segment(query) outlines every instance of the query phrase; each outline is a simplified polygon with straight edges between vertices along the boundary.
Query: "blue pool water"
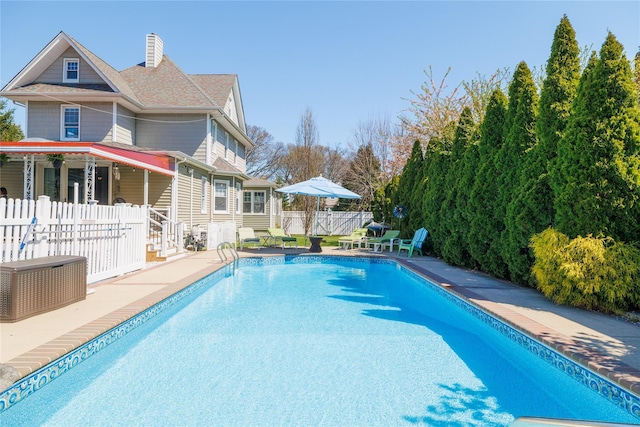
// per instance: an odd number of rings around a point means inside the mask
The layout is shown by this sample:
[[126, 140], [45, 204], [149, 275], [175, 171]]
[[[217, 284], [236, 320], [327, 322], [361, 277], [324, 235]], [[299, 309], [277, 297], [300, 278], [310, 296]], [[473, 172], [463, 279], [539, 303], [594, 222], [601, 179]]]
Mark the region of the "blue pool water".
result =
[[105, 348], [0, 415], [0, 425], [181, 426], [223, 425], [227, 426], [296, 425], [331, 426], [420, 425], [443, 426], [506, 426], [518, 416], [529, 416], [589, 419], [636, 423], [640, 420], [603, 398], [506, 337], [444, 297], [417, 277], [392, 264], [342, 260], [338, 262], [282, 264], [240, 268], [234, 275], [208, 284]]

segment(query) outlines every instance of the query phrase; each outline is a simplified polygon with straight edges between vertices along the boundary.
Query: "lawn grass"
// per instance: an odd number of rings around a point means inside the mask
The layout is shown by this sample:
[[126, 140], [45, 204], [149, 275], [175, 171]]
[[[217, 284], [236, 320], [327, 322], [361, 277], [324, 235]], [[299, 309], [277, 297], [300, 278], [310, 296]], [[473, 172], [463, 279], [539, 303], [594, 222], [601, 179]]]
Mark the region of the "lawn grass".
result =
[[[325, 236], [318, 236], [322, 238], [321, 246], [339, 246], [338, 239], [343, 236], [339, 235]], [[298, 246], [309, 246], [310, 244], [309, 240], [303, 235], [291, 235], [297, 238]]]

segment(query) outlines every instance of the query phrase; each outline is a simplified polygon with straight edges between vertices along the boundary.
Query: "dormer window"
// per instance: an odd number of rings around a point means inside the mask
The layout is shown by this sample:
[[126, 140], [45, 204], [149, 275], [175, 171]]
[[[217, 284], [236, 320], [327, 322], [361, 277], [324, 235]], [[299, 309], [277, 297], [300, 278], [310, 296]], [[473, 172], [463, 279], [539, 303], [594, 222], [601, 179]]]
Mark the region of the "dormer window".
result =
[[79, 60], [72, 58], [64, 58], [63, 81], [65, 83], [79, 83]]

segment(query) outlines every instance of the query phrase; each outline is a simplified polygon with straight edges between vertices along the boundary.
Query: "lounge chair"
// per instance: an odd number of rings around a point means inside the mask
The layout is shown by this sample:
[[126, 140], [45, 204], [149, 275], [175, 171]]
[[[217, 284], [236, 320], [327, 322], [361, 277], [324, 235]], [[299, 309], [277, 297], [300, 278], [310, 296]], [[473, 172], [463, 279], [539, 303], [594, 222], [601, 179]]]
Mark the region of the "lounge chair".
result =
[[297, 238], [291, 236], [285, 233], [283, 229], [279, 228], [268, 228], [268, 232], [273, 242], [275, 248], [278, 243], [279, 239], [283, 250], [285, 247], [285, 243], [288, 243], [290, 248], [294, 242], [297, 249], [298, 245]]
[[338, 243], [343, 245], [343, 249], [352, 249], [357, 242], [358, 248], [361, 248], [361, 244], [365, 238], [368, 231], [368, 228], [357, 228], [348, 236], [343, 236], [338, 239]]
[[393, 246], [396, 241], [399, 240], [400, 230], [386, 230], [384, 234], [380, 237], [367, 238], [365, 243], [367, 248], [376, 252], [382, 252], [384, 246], [390, 246], [390, 252], [393, 251]]
[[238, 241], [240, 245], [240, 249], [242, 250], [245, 244], [252, 244], [259, 249], [260, 247], [260, 238], [256, 237], [253, 229], [249, 227], [242, 227], [237, 230], [238, 237]]
[[424, 227], [416, 231], [412, 240], [401, 240], [399, 245], [398, 256], [402, 250], [408, 250], [408, 257], [412, 256], [414, 250], [418, 251], [423, 256], [422, 247], [423, 243], [427, 240], [428, 232]]

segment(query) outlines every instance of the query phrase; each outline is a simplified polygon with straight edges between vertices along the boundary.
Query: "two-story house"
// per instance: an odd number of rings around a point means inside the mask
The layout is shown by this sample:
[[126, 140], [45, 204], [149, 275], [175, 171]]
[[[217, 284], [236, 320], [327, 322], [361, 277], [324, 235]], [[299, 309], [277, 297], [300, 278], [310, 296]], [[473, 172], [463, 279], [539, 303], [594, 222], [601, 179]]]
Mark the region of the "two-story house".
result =
[[[10, 158], [0, 168], [1, 185], [8, 189], [9, 197], [31, 199], [47, 194], [54, 201], [74, 201], [74, 183], [79, 183], [81, 204], [92, 200], [100, 204], [126, 203], [149, 205], [159, 211], [165, 211], [171, 220], [184, 222], [188, 228], [196, 224], [233, 221], [237, 227], [247, 225], [261, 231], [278, 223], [279, 201], [274, 192], [275, 184], [246, 175], [246, 157], [253, 144], [247, 133], [238, 76], [230, 74], [185, 74], [163, 51], [163, 41], [155, 34], [147, 34], [144, 61], [119, 72], [64, 32], [60, 32], [0, 91], [0, 95], [25, 107], [25, 140], [0, 142], [0, 151]], [[54, 155], [60, 155], [62, 162], [54, 162]]]

